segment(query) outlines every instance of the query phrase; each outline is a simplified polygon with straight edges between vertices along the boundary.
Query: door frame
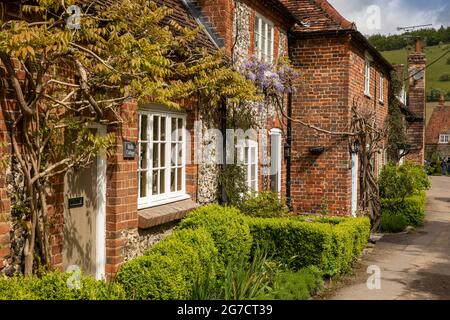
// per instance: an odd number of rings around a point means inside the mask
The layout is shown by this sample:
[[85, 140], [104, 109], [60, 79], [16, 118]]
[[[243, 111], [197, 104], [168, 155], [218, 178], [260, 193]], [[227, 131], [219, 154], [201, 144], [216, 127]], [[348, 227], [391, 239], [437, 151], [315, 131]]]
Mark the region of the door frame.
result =
[[271, 177], [273, 173], [272, 164], [273, 156], [272, 152], [274, 149], [272, 143], [272, 136], [276, 137], [278, 138], [278, 142], [276, 148], [278, 152], [276, 161], [277, 163], [277, 185], [278, 193], [281, 194], [282, 190], [282, 130], [277, 128], [272, 128], [269, 133], [270, 137], [271, 152], [270, 161], [271, 159], [270, 166], [270, 175]]
[[351, 191], [352, 195], [351, 200], [351, 212], [353, 217], [356, 217], [357, 213], [358, 205], [358, 180], [359, 174], [358, 176], [359, 162], [359, 155], [356, 151], [351, 153], [352, 157], [351, 159], [352, 167], [352, 172], [351, 170], [352, 178], [352, 186]]
[[[96, 279], [100, 280], [105, 278], [106, 257], [106, 188], [107, 180], [106, 176], [107, 162], [106, 155], [103, 150], [97, 157], [97, 179], [96, 192], [97, 204], [95, 241], [96, 245], [96, 273], [95, 275]], [[97, 129], [98, 134], [102, 136], [106, 136], [106, 125], [94, 124], [89, 126], [90, 128]]]

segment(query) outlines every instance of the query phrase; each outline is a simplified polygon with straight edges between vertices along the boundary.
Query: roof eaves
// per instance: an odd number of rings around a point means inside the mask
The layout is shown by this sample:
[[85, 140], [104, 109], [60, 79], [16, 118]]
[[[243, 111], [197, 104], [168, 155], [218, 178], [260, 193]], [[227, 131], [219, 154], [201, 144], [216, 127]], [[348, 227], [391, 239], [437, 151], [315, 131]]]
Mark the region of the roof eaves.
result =
[[224, 47], [225, 44], [223, 39], [222, 39], [215, 33], [213, 29], [210, 25], [206, 20], [200, 11], [191, 0], [181, 0], [181, 1], [189, 11], [195, 20], [199, 25], [204, 27], [205, 31], [205, 32], [212, 42], [217, 49]]

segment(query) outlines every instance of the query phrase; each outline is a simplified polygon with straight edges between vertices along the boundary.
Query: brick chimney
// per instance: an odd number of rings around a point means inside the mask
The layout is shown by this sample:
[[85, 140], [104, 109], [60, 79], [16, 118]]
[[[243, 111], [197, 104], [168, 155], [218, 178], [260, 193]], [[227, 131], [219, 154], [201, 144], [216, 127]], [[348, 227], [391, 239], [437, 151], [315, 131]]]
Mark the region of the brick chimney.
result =
[[421, 39], [416, 39], [415, 48], [415, 52], [411, 53], [408, 58], [409, 88], [409, 93], [408, 106], [415, 119], [409, 126], [407, 131], [413, 149], [407, 158], [411, 161], [422, 165], [424, 162], [425, 136], [425, 120], [426, 94], [426, 57], [423, 51], [423, 45]]

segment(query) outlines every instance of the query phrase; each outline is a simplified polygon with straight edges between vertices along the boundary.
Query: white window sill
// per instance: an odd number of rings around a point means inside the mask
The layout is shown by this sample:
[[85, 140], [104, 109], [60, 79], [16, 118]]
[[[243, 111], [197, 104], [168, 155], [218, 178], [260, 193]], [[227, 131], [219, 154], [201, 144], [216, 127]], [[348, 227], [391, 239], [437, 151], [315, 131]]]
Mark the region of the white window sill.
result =
[[370, 99], [372, 99], [372, 96], [370, 94], [366, 93], [364, 93], [364, 96]]
[[175, 195], [172, 197], [167, 198], [159, 200], [149, 202], [138, 204], [138, 210], [155, 207], [171, 203], [189, 199], [191, 198], [188, 194], [184, 194], [182, 195]]

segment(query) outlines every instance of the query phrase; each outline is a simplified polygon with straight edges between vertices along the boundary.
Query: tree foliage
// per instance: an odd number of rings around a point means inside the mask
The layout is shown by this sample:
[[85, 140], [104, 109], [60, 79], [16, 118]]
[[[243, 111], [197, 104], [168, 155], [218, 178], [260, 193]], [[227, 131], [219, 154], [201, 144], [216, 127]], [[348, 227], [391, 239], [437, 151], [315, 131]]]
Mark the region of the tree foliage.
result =
[[[4, 86], [14, 95], [17, 105], [12, 107], [5, 99], [2, 103], [2, 110], [9, 124], [14, 152], [25, 180], [25, 188], [30, 205], [30, 210], [25, 248], [25, 274], [32, 273], [36, 245], [40, 248], [43, 263], [50, 263], [47, 193], [52, 177], [64, 174], [70, 169], [89, 165], [103, 149], [108, 156], [113, 151], [116, 143], [114, 134], [99, 136], [90, 129], [91, 125], [100, 123], [115, 128], [131, 120], [123, 110], [124, 104], [130, 101], [158, 103], [176, 109], [182, 108], [181, 100], [190, 97], [200, 97], [205, 108], [213, 108], [225, 99], [233, 103], [258, 98], [254, 85], [226, 64], [222, 51], [209, 52], [195, 41], [202, 30], [182, 27], [170, 18], [171, 10], [147, 0], [107, 1], [108, 5], [99, 5], [100, 1], [50, 0], [37, 0], [21, 5], [21, 20], [8, 19], [2, 22], [0, 32], [0, 57], [7, 79]], [[66, 9], [74, 3], [81, 8], [80, 28], [72, 30], [67, 27], [66, 22], [70, 15]]]

